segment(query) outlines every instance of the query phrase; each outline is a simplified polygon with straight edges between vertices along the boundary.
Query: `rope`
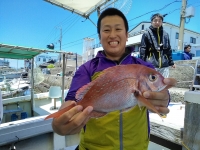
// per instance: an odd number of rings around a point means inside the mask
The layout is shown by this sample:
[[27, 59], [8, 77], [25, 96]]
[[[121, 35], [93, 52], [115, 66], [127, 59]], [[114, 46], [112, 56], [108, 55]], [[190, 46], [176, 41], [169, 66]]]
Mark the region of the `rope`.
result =
[[187, 150], [190, 150], [183, 142], [182, 140], [181, 143]]

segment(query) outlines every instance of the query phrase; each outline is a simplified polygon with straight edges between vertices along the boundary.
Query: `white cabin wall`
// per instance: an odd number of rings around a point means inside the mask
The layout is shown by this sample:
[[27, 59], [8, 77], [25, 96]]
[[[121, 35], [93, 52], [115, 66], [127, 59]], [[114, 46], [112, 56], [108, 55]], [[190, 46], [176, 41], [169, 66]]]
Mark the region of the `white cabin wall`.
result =
[[163, 23], [163, 29], [168, 33], [170, 41], [171, 48], [176, 50], [177, 48], [178, 50], [178, 39], [176, 39], [176, 33], [179, 33], [179, 28], [173, 25], [165, 23]]
[[[17, 150], [53, 150], [53, 143], [52, 141], [53, 137], [53, 133], [46, 133], [48, 134], [44, 134], [40, 135], [30, 138], [22, 140], [23, 141], [16, 142], [15, 146]], [[9, 150], [9, 149], [11, 145], [12, 144], [10, 144], [6, 145], [0, 146], [0, 149], [3, 150]]]
[[[3, 115], [3, 119], [2, 123], [9, 122], [11, 121], [11, 116], [12, 114], [16, 114], [18, 116], [18, 120], [22, 119], [21, 118], [21, 113], [23, 112], [27, 112], [28, 117], [31, 117], [31, 105], [30, 101], [20, 101], [22, 102], [18, 102], [19, 106], [20, 109], [21, 107], [23, 111], [14, 113], [15, 112], [11, 113], [7, 113]], [[17, 102], [13, 103], [4, 104], [4, 110], [14, 110], [18, 109], [17, 106]]]
[[191, 45], [195, 43], [190, 43], [190, 37], [192, 37], [196, 39], [196, 44], [200, 43], [200, 34], [197, 34], [189, 31], [185, 31], [184, 34], [185, 34], [184, 38], [184, 42], [187, 42], [187, 44], [191, 44]]
[[[163, 27], [164, 29], [169, 35], [170, 40], [171, 48], [177, 50], [178, 48], [178, 39], [176, 39], [176, 33], [179, 33], [179, 28], [177, 26], [165, 23], [164, 22]], [[190, 44], [191, 46], [195, 43], [191, 43], [190, 40], [191, 37], [196, 38], [196, 44], [200, 43], [200, 33], [193, 32], [189, 30], [185, 30], [184, 33], [183, 49], [184, 51], [184, 45]], [[199, 50], [200, 50], [198, 47], [191, 47], [191, 52], [195, 54], [196, 52], [194, 51]]]
[[142, 25], [144, 25], [144, 30], [148, 29], [151, 24], [152, 23], [147, 22], [143, 22], [145, 23], [142, 23], [137, 26], [132, 30], [128, 33], [131, 34], [136, 32], [140, 32], [142, 29]]

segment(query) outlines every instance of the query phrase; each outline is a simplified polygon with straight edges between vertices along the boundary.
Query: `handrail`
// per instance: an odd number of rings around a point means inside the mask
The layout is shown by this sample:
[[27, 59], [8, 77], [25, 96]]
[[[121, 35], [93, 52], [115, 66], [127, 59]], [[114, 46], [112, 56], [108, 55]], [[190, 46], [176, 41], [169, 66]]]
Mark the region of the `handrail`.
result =
[[[192, 81], [180, 81], [176, 83], [182, 83], [191, 82], [192, 84], [190, 87], [190, 91], [192, 91], [192, 88], [194, 84], [195, 75], [196, 73], [195, 69], [196, 67], [195, 68], [191, 65], [185, 64], [180, 64], [176, 66], [184, 66], [191, 67], [192, 68], [194, 72], [193, 79]], [[196, 65], [197, 65], [197, 64], [196, 63]]]
[[[184, 64], [178, 66], [186, 66], [190, 67], [194, 70], [193, 79], [191, 82], [192, 82], [191, 87], [190, 85], [190, 90], [191, 92], [194, 85], [195, 80], [197, 72], [197, 68], [199, 63], [199, 60], [197, 60], [195, 66], [196, 67], [190, 66], [192, 65]], [[180, 81], [182, 82], [177, 82], [179, 83], [184, 82], [186, 81]]]
[[199, 60], [197, 60], [196, 63], [194, 73], [192, 87], [191, 85], [190, 89], [191, 91], [194, 84], [197, 72], [198, 64], [199, 64]]

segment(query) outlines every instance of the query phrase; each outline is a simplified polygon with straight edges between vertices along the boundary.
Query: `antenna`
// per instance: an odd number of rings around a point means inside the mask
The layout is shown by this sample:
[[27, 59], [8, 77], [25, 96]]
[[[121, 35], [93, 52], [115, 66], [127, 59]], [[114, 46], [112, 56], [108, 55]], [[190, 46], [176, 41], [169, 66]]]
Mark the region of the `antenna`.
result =
[[124, 15], [128, 14], [129, 10], [130, 11], [132, 4], [132, 0], [111, 0], [109, 1], [105, 4], [100, 7], [100, 13], [106, 9], [109, 8], [115, 8], [121, 10]]

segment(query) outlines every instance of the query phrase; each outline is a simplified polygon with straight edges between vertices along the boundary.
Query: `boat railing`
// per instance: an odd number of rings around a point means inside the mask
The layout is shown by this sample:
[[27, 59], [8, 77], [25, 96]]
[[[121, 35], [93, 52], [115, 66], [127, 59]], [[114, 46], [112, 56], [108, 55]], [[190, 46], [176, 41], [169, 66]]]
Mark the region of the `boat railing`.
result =
[[192, 84], [190, 86], [189, 84], [190, 90], [191, 91], [192, 91], [196, 89], [200, 88], [199, 82], [197, 81], [198, 79], [196, 78], [200, 76], [199, 72], [198, 74], [198, 70], [200, 67], [200, 60], [197, 60], [194, 68], [192, 65], [186, 64], [180, 64], [177, 66], [184, 66], [191, 67], [193, 69], [193, 73], [192, 80], [188, 81], [180, 81], [177, 83], [187, 83], [188, 82]]
[[191, 91], [193, 86], [194, 81], [194, 77], [196, 73], [195, 69], [196, 68], [191, 65], [187, 64], [179, 64], [176, 66], [184, 66], [189, 67], [193, 69], [193, 79], [192, 80], [184, 81], [179, 81], [176, 83], [191, 83], [190, 87], [189, 85]]

